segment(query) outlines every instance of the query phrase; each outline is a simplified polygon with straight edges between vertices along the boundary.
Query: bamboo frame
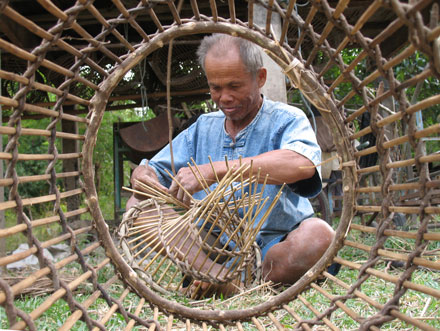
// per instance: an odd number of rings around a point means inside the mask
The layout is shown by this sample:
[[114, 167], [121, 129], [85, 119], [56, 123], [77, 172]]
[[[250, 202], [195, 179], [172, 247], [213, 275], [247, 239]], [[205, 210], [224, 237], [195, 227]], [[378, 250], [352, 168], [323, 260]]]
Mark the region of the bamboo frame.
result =
[[[71, 311], [62, 329], [70, 329], [81, 319], [92, 329], [104, 329], [116, 313], [124, 315], [126, 330], [141, 326], [150, 329], [194, 328], [197, 323], [203, 330], [209, 327], [245, 329], [245, 322], [261, 331], [269, 322], [276, 329], [284, 328], [277, 311], [297, 321], [295, 327], [309, 330], [321, 324], [332, 330], [339, 327], [333, 313], [339, 309], [362, 329], [378, 329], [393, 318], [425, 331], [434, 329], [435, 321], [424, 319], [428, 306], [410, 317], [398, 309], [408, 289], [427, 296], [433, 301], [440, 299], [440, 292], [428, 284], [420, 285], [410, 280], [421, 268], [440, 270], [439, 262], [425, 251], [427, 242], [440, 242], [437, 216], [440, 212], [438, 191], [440, 179], [429, 175], [428, 165], [440, 162], [440, 155], [427, 148], [424, 138], [440, 134], [439, 123], [423, 128], [415, 127], [415, 116], [426, 116], [440, 104], [440, 95], [410, 97], [407, 91], [439, 77], [438, 40], [440, 34], [438, 5], [430, 0], [406, 3], [374, 1], [352, 21], [349, 15], [353, 2], [343, 0], [330, 7], [328, 0], [312, 1], [305, 7], [299, 6], [292, 0], [285, 4], [274, 1], [249, 1], [246, 9], [236, 1], [182, 2], [141, 0], [134, 4], [113, 0], [114, 8], [110, 12], [87, 0], [81, 0], [64, 10], [49, 0], [38, 0], [45, 13], [41, 20], [24, 12], [19, 3], [0, 1], [1, 30], [0, 49], [12, 67], [0, 67], [0, 78], [17, 90], [13, 97], [0, 96], [0, 106], [9, 113], [0, 131], [6, 144], [0, 158], [7, 161], [6, 178], [0, 178], [0, 185], [10, 191], [10, 200], [0, 202], [0, 210], [16, 215], [16, 223], [0, 231], [0, 239], [7, 240], [20, 233], [25, 234], [32, 248], [23, 253], [0, 257], [0, 266], [33, 254], [42, 262], [40, 269], [13, 286], [0, 279], [0, 302], [5, 308], [10, 327], [36, 329], [41, 315], [58, 300], [68, 301]], [[155, 236], [150, 231], [152, 218], [142, 215], [130, 233], [136, 239], [127, 244], [150, 264], [143, 272], [161, 285], [164, 292], [150, 288], [126, 261], [130, 257], [118, 251], [101, 212], [94, 182], [93, 152], [104, 112], [111, 101], [140, 99], [139, 94], [113, 95], [114, 90], [129, 71], [159, 48], [181, 37], [215, 32], [229, 34], [248, 39], [259, 45], [281, 68], [292, 82], [318, 110], [330, 127], [343, 174], [343, 204], [335, 241], [323, 258], [298, 282], [266, 302], [235, 310], [209, 309], [172, 302], [165, 294], [179, 287], [182, 278], [176, 264], [182, 251], [181, 245], [174, 245], [168, 254], [174, 254], [175, 262], [146, 251], [141, 245], [177, 240], [190, 241], [184, 227], [176, 225], [176, 234]], [[214, 210], [204, 207], [194, 213], [195, 219], [210, 218], [214, 224], [232, 223], [227, 233], [233, 237], [239, 231], [248, 231], [250, 236], [236, 239], [245, 252], [253, 251], [249, 243], [258, 230], [247, 226], [253, 217], [250, 212], [232, 226], [234, 213], [244, 206], [261, 207], [264, 202], [261, 196], [251, 194], [241, 199], [218, 200], [204, 181], [200, 178]], [[56, 290], [41, 306], [31, 313], [22, 312], [15, 303], [21, 290], [29, 288], [44, 276], [50, 276]], [[100, 240], [81, 251], [76, 235], [91, 231], [90, 223], [75, 230], [70, 228], [71, 221], [91, 217]], [[56, 263], [44, 262], [41, 249], [65, 240], [72, 246], [72, 255]], [[395, 77], [395, 70], [411, 57], [422, 54], [430, 64], [400, 82]], [[44, 137], [48, 142], [48, 151], [42, 154], [18, 154], [21, 136]], [[364, 291], [365, 281], [378, 279], [394, 287], [396, 292], [387, 296], [385, 305]], [[20, 194], [20, 184], [48, 181], [52, 187], [47, 195], [23, 198]], [[324, 271], [334, 261], [358, 273], [357, 279], [350, 285]], [[17, 162], [37, 160], [48, 163], [45, 172], [18, 174]], [[174, 97], [208, 94], [206, 89], [196, 91], [150, 92], [149, 98], [166, 98], [170, 105]], [[384, 11], [391, 17], [389, 25], [371, 37], [366, 32], [373, 19]], [[59, 277], [72, 262], [80, 263], [82, 272], [71, 284], [62, 284]], [[35, 228], [59, 224], [63, 232], [43, 242], [38, 241]], [[94, 283], [91, 297], [81, 304], [74, 299], [75, 288], [83, 281]], [[337, 252], [344, 246], [368, 256], [361, 264], [336, 257]], [[33, 204], [46, 204], [55, 207], [50, 216], [34, 220], [27, 214]], [[120, 278], [113, 277], [102, 285], [97, 283], [96, 270], [112, 264]], [[107, 314], [94, 322], [89, 311], [99, 297], [107, 300]], [[377, 261], [404, 260], [406, 265], [392, 275], [383, 272]], [[85, 130], [85, 135], [56, 131], [61, 120], [75, 122]], [[254, 26], [254, 2], [268, 9], [265, 27]], [[412, 231], [391, 228], [393, 212], [406, 215]], [[282, 20], [281, 38], [276, 40], [270, 29], [272, 12], [278, 12]], [[81, 144], [81, 152], [67, 153], [57, 150], [61, 138]], [[331, 303], [323, 309], [306, 298], [305, 291], [321, 295]], [[79, 170], [62, 172], [54, 164], [82, 159]], [[176, 221], [166, 210], [159, 221], [164, 232], [170, 232]], [[387, 248], [384, 244], [388, 238], [412, 244], [407, 251]], [[25, 120], [50, 117], [50, 125], [45, 129], [29, 127]], [[366, 226], [354, 216], [375, 213], [378, 229]], [[352, 144], [357, 140], [368, 139], [369, 134], [377, 138], [374, 145], [359, 151]], [[57, 185], [59, 179], [79, 180], [75, 188], [62, 193]], [[364, 316], [354, 312], [346, 301], [352, 299], [369, 308]], [[236, 192], [249, 184], [249, 192], [255, 183], [239, 175], [234, 179], [242, 183], [228, 192]], [[378, 163], [359, 168], [359, 158], [378, 155]], [[64, 210], [70, 197], [81, 199], [87, 206]], [[388, 49], [395, 36], [408, 33], [401, 48]], [[56, 99], [46, 103], [30, 101], [34, 89], [39, 97], [48, 94]], [[344, 63], [344, 51], [356, 46], [360, 50], [348, 63]], [[88, 261], [87, 255], [91, 255], [102, 245], [107, 256]], [[358, 233], [376, 235], [375, 244], [365, 245]], [[338, 291], [314, 283], [316, 277], [325, 277]], [[373, 65], [364, 78], [360, 79], [356, 71], [366, 63]], [[368, 111], [372, 121], [363, 129], [359, 129], [360, 120]], [[117, 284], [125, 289], [113, 297], [109, 287]], [[27, 46], [21, 36], [35, 38], [34, 48]], [[302, 308], [295, 312], [288, 304], [296, 299]], [[134, 307], [127, 298], [131, 295], [141, 297]], [[186, 211], [192, 208], [169, 199], [167, 203], [173, 203]], [[327, 80], [333, 69], [342, 73], [333, 80]], [[387, 90], [376, 87], [378, 78], [386, 82]], [[136, 41], [122, 34], [125, 25]], [[196, 177], [201, 176], [197, 166], [192, 163], [191, 168]], [[404, 177], [413, 168], [417, 171], [413, 179]], [[351, 86], [351, 91], [341, 96], [345, 84]], [[206, 240], [200, 238], [200, 247], [209, 248]], [[38, 70], [49, 80], [39, 82]], [[407, 149], [407, 154], [396, 156], [396, 150]], [[150, 189], [149, 196], [165, 197]], [[257, 170], [250, 167], [247, 171], [257, 177]], [[62, 64], [63, 56], [69, 60], [71, 64]], [[322, 54], [328, 63], [319, 63]], [[391, 99], [394, 108], [384, 105]], [[80, 112], [88, 113], [86, 117], [76, 116]], [[370, 177], [379, 180], [371, 186]], [[225, 219], [219, 216], [220, 211], [228, 215]], [[223, 246], [219, 254], [228, 255]], [[87, 77], [81, 70], [87, 67]], [[195, 268], [189, 263], [187, 269]]]

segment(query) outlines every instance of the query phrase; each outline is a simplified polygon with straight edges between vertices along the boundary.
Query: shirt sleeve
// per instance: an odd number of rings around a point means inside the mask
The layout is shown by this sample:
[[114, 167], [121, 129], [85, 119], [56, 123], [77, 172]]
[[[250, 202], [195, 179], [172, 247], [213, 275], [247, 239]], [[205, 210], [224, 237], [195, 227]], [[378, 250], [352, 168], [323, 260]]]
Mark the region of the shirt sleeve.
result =
[[296, 193], [304, 197], [309, 198], [316, 196], [322, 189], [321, 173], [321, 168], [319, 165], [321, 162], [321, 150], [317, 142], [316, 136], [307, 118], [303, 112], [299, 109], [292, 118], [292, 119], [286, 123], [282, 130], [281, 136], [280, 149], [288, 149], [302, 155], [311, 161], [316, 167], [315, 173], [312, 177], [289, 185], [290, 188]]

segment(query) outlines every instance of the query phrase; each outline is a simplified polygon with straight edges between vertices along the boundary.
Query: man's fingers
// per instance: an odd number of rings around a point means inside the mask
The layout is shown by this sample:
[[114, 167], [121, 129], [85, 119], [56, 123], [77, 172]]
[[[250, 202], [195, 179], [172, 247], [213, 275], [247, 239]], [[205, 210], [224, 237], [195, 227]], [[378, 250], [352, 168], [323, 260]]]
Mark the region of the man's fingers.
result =
[[184, 204], [187, 204], [185, 205], [190, 206], [192, 198], [191, 200], [191, 197], [187, 194], [185, 192], [183, 200]]
[[169, 189], [169, 192], [172, 196], [177, 197], [178, 189], [179, 191], [179, 186], [173, 181]]
[[179, 187], [176, 198], [178, 199], [178, 200], [183, 202], [184, 200], [184, 195], [185, 195], [184, 191], [180, 188]]

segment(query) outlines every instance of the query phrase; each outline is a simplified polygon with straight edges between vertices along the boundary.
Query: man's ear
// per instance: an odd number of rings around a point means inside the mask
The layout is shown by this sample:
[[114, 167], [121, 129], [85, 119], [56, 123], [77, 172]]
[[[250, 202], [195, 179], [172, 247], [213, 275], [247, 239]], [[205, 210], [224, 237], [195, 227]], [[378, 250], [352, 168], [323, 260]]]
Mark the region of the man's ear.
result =
[[267, 77], [267, 72], [266, 68], [263, 67], [259, 69], [257, 73], [257, 79], [258, 87], [261, 88], [263, 87], [266, 81]]

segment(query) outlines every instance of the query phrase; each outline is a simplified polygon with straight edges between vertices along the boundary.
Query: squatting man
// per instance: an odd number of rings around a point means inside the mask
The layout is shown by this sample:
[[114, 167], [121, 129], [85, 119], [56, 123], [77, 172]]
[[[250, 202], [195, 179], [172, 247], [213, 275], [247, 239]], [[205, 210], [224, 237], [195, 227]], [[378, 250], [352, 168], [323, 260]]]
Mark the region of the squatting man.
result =
[[[215, 182], [216, 178], [209, 161], [210, 156], [219, 180], [227, 173], [227, 166], [224, 161], [226, 155], [230, 167], [239, 166], [239, 162], [252, 163], [254, 169], [261, 169], [262, 183], [267, 173], [269, 180], [263, 196], [273, 199], [283, 183], [287, 183], [280, 199], [258, 234], [256, 240], [261, 249], [263, 261], [262, 268], [263, 279], [278, 283], [293, 284], [319, 260], [329, 246], [334, 237], [334, 231], [326, 222], [313, 216], [313, 210], [308, 199], [319, 193], [322, 187], [319, 164], [321, 159], [321, 152], [314, 133], [305, 115], [300, 109], [278, 102], [271, 101], [259, 92], [266, 81], [267, 72], [263, 65], [260, 48], [244, 39], [221, 34], [214, 34], [203, 39], [197, 53], [201, 65], [206, 75], [212, 99], [221, 111], [201, 115], [190, 127], [179, 134], [173, 141], [173, 150], [177, 181], [186, 189], [184, 190], [167, 175], [165, 169], [171, 172], [170, 146], [165, 147], [149, 161], [144, 161], [133, 172], [131, 182], [134, 189], [142, 190], [136, 181], [148, 183], [168, 192], [178, 199], [188, 204], [190, 198], [186, 195], [185, 190], [198, 199], [203, 199], [205, 193], [187, 164], [193, 158], [207, 181]], [[127, 203], [127, 210], [142, 198], [134, 194]], [[227, 284], [215, 289], [219, 292], [231, 294], [232, 288]], [[203, 290], [211, 284], [198, 282]], [[189, 251], [188, 258], [193, 258], [198, 255]], [[222, 269], [220, 264], [210, 272]]]

